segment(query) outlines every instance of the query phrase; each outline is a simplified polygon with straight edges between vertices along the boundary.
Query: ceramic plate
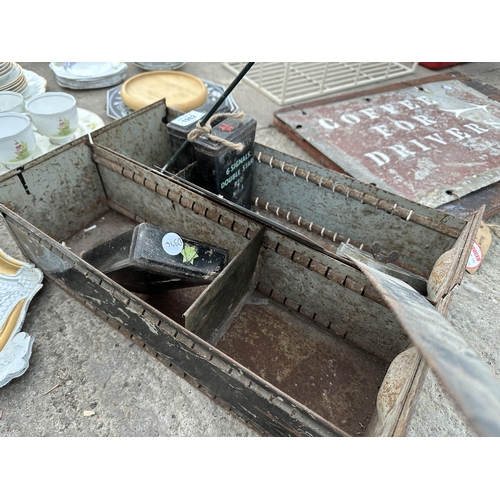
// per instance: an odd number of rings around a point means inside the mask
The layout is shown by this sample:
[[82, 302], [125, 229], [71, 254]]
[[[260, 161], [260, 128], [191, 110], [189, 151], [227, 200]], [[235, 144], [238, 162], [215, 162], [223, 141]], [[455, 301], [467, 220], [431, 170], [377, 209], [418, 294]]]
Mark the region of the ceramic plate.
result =
[[22, 93], [25, 100], [45, 92], [47, 83], [46, 79], [35, 73], [31, 71], [23, 69], [23, 72], [27, 82], [27, 87]]
[[175, 70], [180, 68], [186, 64], [185, 62], [135, 62], [134, 64], [140, 68], [148, 71], [161, 70]]
[[[121, 86], [117, 86], [107, 91], [107, 116], [114, 119], [119, 119], [133, 112], [134, 111], [123, 102], [120, 93]], [[204, 104], [215, 104], [225, 91], [225, 87], [210, 81], [202, 80], [207, 89], [207, 97]], [[236, 112], [240, 109], [230, 94], [224, 102], [232, 113]]]
[[3, 82], [0, 86], [0, 91], [3, 90], [10, 90], [10, 89], [18, 80], [21, 76], [21, 67], [15, 63], [15, 67], [9, 75], [6, 81]]
[[[74, 139], [78, 138], [102, 127], [104, 124], [103, 120], [96, 114], [90, 111], [84, 109], [78, 108], [78, 115], [79, 121], [77, 130], [76, 130]], [[61, 145], [57, 145], [50, 142], [49, 138], [40, 134], [35, 131], [35, 135], [37, 146], [33, 155], [33, 159], [37, 158], [48, 152], [58, 148]], [[0, 176], [8, 171], [13, 170], [0, 163]]]
[[42, 288], [43, 273], [32, 264], [19, 261], [9, 256], [0, 249], [0, 379], [0, 387], [4, 386], [14, 378], [23, 374], [27, 368], [32, 346], [33, 340], [27, 333], [20, 332], [30, 303], [35, 294]]
[[137, 110], [149, 105], [162, 99], [166, 100], [167, 106], [174, 108], [182, 112], [186, 112], [201, 106], [205, 101], [207, 94], [207, 90], [203, 82], [198, 78], [192, 75], [186, 73], [174, 71], [153, 71], [139, 74], [125, 81], [121, 88], [121, 96], [125, 104], [132, 109]]
[[127, 68], [126, 63], [120, 62], [51, 62], [49, 66], [57, 76], [68, 79], [88, 79], [103, 78], [120, 72]]

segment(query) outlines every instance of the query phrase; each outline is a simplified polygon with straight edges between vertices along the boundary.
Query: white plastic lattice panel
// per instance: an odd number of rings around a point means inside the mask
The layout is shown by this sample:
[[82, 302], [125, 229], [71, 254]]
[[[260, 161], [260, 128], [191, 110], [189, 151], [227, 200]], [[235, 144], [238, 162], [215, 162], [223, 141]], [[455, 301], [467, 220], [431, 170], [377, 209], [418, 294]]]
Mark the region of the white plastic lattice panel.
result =
[[[244, 78], [246, 82], [278, 104], [283, 105], [311, 99], [347, 89], [354, 88], [403, 76], [413, 73], [418, 63], [376, 62], [262, 62], [254, 64]], [[243, 68], [246, 63], [238, 62], [223, 63], [224, 67], [233, 73], [238, 74]]]

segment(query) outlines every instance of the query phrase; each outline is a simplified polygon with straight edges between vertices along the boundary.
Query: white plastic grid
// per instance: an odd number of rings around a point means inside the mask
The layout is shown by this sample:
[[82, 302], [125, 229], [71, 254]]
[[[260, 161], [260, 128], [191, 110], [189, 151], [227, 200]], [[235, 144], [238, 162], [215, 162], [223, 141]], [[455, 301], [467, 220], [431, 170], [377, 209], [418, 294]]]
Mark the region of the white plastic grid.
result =
[[[413, 73], [417, 63], [381, 62], [260, 62], [253, 65], [244, 78], [246, 82], [275, 102], [280, 105], [288, 104], [315, 98], [343, 90], [379, 82]], [[222, 65], [234, 74], [238, 74], [243, 68], [246, 63], [238, 62], [229, 62]]]

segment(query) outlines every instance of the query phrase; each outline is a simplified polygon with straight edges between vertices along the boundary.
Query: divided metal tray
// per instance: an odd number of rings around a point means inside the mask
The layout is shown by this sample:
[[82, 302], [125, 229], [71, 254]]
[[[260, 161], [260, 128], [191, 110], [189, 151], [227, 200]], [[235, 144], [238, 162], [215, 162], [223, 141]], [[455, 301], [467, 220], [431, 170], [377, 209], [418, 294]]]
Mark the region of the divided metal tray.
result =
[[[181, 177], [167, 177], [154, 171], [154, 165], [164, 165], [171, 155], [165, 129], [166, 106], [162, 101], [134, 113], [0, 178], [0, 212], [25, 256], [66, 291], [128, 337], [263, 434], [274, 435], [365, 436], [405, 435], [427, 367], [411, 329], [399, 316], [384, 291], [373, 283], [349, 257], [335, 254], [339, 243], [346, 242], [369, 246], [378, 241], [384, 250], [376, 264], [383, 267], [386, 250], [397, 250], [399, 258], [390, 264], [407, 273], [415, 274], [427, 282], [426, 295], [416, 292], [432, 310], [445, 315], [455, 285], [460, 281], [481, 216], [480, 212], [468, 222], [403, 200], [345, 177], [318, 172], [315, 167], [256, 144], [254, 167], [254, 199], [271, 187], [263, 199], [309, 221], [306, 233], [294, 230], [302, 224], [288, 225], [286, 218], [271, 219], [269, 211], [257, 213], [226, 202], [187, 184]], [[151, 295], [133, 294], [80, 258], [83, 252], [136, 226], [143, 221], [227, 249], [230, 262], [210, 284]], [[327, 231], [337, 235], [326, 246], [322, 240]], [[319, 220], [324, 230], [309, 231]], [[275, 184], [259, 186], [260, 177]], [[280, 198], [279, 185], [290, 199]]]

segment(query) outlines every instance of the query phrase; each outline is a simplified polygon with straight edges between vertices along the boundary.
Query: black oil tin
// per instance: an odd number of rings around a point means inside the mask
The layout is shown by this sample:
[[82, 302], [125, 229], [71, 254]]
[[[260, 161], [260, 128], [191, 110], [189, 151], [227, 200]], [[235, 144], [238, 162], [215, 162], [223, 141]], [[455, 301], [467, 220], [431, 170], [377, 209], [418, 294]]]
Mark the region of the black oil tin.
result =
[[250, 208], [251, 200], [253, 153], [256, 128], [256, 121], [250, 117], [239, 119], [232, 117], [228, 117], [213, 127], [210, 134], [236, 144], [243, 144], [243, 149], [238, 151], [229, 146], [210, 139], [204, 134], [194, 141], [194, 146], [196, 161], [190, 180], [199, 186], [238, 204], [246, 208]]
[[[197, 123], [207, 114], [213, 105], [209, 103], [182, 115], [169, 122], [167, 128], [173, 154], [180, 148], [187, 138], [188, 134], [195, 128]], [[173, 172], [177, 173], [195, 161], [195, 155], [193, 146], [190, 142], [177, 158], [175, 162], [172, 166]], [[223, 103], [219, 108], [217, 113], [226, 113], [230, 112], [229, 106]]]
[[130, 230], [82, 254], [83, 259], [130, 291], [147, 294], [173, 289], [209, 284], [228, 263], [228, 250], [165, 230], [147, 223], [143, 223]]

